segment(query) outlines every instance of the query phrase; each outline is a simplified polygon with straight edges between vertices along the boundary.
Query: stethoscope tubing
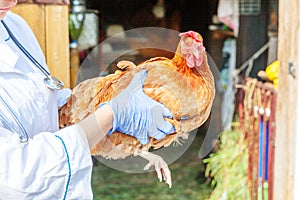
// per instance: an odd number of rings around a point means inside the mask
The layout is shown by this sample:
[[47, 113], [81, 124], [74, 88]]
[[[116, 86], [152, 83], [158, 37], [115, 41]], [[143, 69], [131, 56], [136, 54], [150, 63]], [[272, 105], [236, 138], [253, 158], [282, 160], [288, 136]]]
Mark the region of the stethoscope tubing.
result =
[[[53, 76], [34, 58], [18, 40], [3, 20], [1, 20], [1, 22], [6, 30], [8, 32], [9, 36], [12, 40], [25, 55], [45, 76], [46, 74], [46, 78], [44, 80], [44, 84], [51, 89], [62, 89], [64, 84], [59, 80], [55, 77]], [[12, 110], [2, 97], [0, 95], [0, 101], [11, 115], [17, 124], [20, 129], [22, 133], [20, 135], [19, 133], [20, 142], [24, 143], [28, 142], [29, 137], [27, 132], [25, 128], [17, 117], [16, 113]], [[6, 123], [9, 128], [16, 131], [17, 132], [10, 123], [8, 123], [7, 119], [3, 116], [2, 116], [0, 112], [0, 120], [1, 118], [4, 123]]]
[[53, 76], [30, 54], [27, 50], [19, 41], [14, 35], [12, 32], [3, 20], [1, 20], [1, 22], [8, 33], [9, 34], [9, 38], [13, 39], [12, 40], [17, 46], [32, 63], [46, 76], [44, 79], [44, 83], [48, 88], [58, 90], [63, 89], [64, 85], [64, 83], [55, 77]]
[[[28, 138], [29, 138], [28, 134], [26, 130], [20, 121], [17, 117], [15, 113], [9, 106], [2, 97], [3, 96], [0, 96], [0, 100], [1, 102], [7, 110], [11, 115], [17, 124], [18, 126], [21, 130], [22, 134], [19, 134], [20, 142], [24, 143], [28, 142]], [[0, 117], [7, 125], [8, 126], [12, 129], [14, 129], [6, 119], [6, 118], [1, 115], [1, 113], [0, 112]]]
[[[1, 22], [6, 30], [8, 32], [9, 36], [18, 47], [30, 60], [46, 77], [50, 77], [51, 79], [51, 74], [32, 56], [18, 40], [11, 31], [3, 20], [1, 20]], [[4, 106], [9, 113], [10, 113], [14, 120], [16, 122], [22, 133], [19, 134], [20, 142], [24, 143], [28, 142], [28, 138], [29, 138], [28, 134], [25, 128], [17, 117], [15, 113], [9, 106], [1, 96], [0, 97], [0, 101]], [[6, 123], [9, 128], [16, 131], [10, 124], [6, 119], [7, 118], [3, 117], [0, 113], [0, 118], [2, 119], [4, 123]]]
[[42, 73], [48, 77], [50, 76], [50, 73], [35, 59], [25, 48], [18, 40], [14, 35], [12, 32], [3, 20], [1, 20], [1, 22], [7, 31], [9, 35], [9, 36], [13, 41], [20, 49], [30, 60], [34, 65], [37, 65], [35, 66], [39, 68]]

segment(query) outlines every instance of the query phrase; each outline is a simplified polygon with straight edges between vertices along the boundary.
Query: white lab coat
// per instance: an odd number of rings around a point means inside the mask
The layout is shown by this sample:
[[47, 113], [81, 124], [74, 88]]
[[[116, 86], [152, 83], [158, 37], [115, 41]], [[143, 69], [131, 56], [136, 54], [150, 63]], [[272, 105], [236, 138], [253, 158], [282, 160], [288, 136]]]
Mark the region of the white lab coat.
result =
[[[0, 23], [0, 95], [14, 112], [16, 116], [23, 126], [28, 134], [30, 138], [28, 143], [21, 143], [19, 140], [20, 128], [9, 112], [5, 109], [4, 104], [0, 102], [0, 114], [5, 117], [6, 122], [0, 119], [0, 199], [92, 199], [91, 178], [92, 163], [87, 141], [84, 132], [79, 126], [75, 125], [59, 130], [58, 121], [58, 108], [65, 103], [70, 94], [70, 90], [66, 90], [54, 91], [48, 88], [42, 83], [45, 76], [19, 49], [9, 37], [4, 27]], [[15, 36], [30, 53], [37, 60], [48, 70], [43, 54], [39, 46], [37, 41], [29, 27], [21, 17], [9, 12], [4, 20]]]

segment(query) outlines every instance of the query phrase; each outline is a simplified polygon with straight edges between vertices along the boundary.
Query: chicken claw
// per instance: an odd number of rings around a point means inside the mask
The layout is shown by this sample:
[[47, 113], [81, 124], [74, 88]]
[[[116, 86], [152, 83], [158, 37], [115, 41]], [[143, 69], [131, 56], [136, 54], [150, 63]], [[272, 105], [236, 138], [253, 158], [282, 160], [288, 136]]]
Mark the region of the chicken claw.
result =
[[157, 174], [157, 176], [160, 182], [162, 181], [162, 178], [169, 186], [170, 189], [172, 186], [171, 171], [170, 171], [167, 163], [159, 156], [155, 154], [151, 153], [147, 151], [141, 151], [137, 154], [140, 156], [144, 158], [150, 162], [144, 167], [144, 170], [148, 170], [151, 166], [154, 166]]

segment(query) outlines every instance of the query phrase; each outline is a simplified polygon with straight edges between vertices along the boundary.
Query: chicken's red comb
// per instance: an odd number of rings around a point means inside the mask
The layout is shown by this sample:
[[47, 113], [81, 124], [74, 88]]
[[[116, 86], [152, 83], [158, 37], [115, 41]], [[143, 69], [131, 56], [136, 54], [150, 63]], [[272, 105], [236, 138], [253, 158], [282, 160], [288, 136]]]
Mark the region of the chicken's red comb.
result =
[[196, 42], [202, 42], [199, 38], [196, 32], [192, 31], [189, 31], [181, 33], [179, 35], [181, 38], [182, 36], [189, 37], [193, 38]]

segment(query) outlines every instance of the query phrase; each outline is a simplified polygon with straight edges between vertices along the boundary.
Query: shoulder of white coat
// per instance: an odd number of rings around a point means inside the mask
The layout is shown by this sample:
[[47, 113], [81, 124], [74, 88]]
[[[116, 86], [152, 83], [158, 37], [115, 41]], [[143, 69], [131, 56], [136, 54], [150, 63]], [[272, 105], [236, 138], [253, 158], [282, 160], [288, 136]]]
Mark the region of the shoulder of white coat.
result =
[[11, 12], [8, 12], [4, 19], [4, 21], [13, 32], [14, 33], [15, 33], [18, 38], [21, 37], [32, 40], [36, 40], [35, 36], [33, 32], [28, 24], [25, 20], [25, 19], [21, 17], [21, 16], [10, 11]]
[[37, 59], [43, 66], [47, 67], [46, 64], [45, 60], [44, 55], [36, 37], [28, 23], [19, 15], [10, 11], [11, 12], [8, 12], [4, 19], [5, 22], [12, 31], [16, 37], [20, 40], [27, 50], [34, 54], [35, 59]]
[[29, 30], [30, 28], [26, 21], [19, 15], [10, 11], [11, 12], [8, 12], [4, 19], [5, 22], [11, 25], [15, 25], [12, 27], [18, 27], [18, 29], [21, 25], [21, 28], [27, 27]]

